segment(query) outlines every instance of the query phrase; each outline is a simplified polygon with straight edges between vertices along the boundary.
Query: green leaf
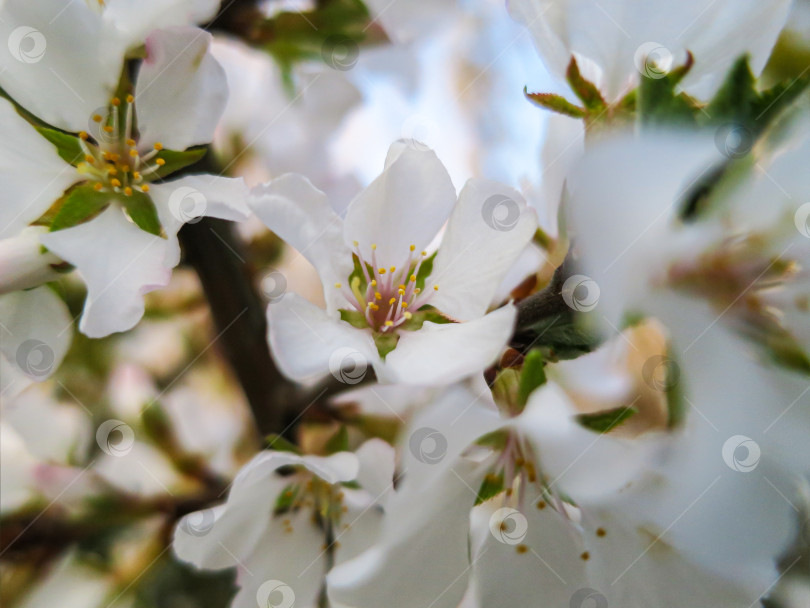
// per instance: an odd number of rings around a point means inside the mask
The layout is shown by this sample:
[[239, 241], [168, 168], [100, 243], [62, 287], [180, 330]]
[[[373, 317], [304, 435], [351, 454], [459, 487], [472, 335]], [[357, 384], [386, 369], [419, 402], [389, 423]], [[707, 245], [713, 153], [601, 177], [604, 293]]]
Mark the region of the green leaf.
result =
[[803, 76], [790, 81], [778, 84], [771, 88], [761, 92], [753, 104], [752, 111], [753, 118], [757, 127], [755, 131], [760, 132], [766, 127], [789, 105], [810, 86], [810, 76]]
[[116, 200], [116, 194], [105, 192], [97, 192], [91, 185], [81, 185], [70, 190], [64, 198], [59, 209], [50, 225], [50, 231], [55, 231], [73, 227], [90, 220], [99, 214], [111, 203]]
[[677, 123], [688, 126], [696, 124], [696, 115], [699, 111], [698, 105], [691, 98], [684, 94], [676, 91], [677, 85], [690, 70], [693, 64], [693, 59], [690, 53], [686, 63], [664, 75], [654, 77], [643, 75], [637, 90], [636, 101], [636, 106], [641, 124], [645, 126]]
[[605, 108], [607, 104], [596, 86], [592, 83], [588, 81], [581, 75], [576, 59], [572, 56], [566, 72], [566, 77], [569, 84], [576, 95], [583, 103], [588, 110], [599, 112]]
[[127, 196], [119, 196], [119, 199], [122, 203], [130, 219], [141, 229], [151, 234], [158, 236], [162, 236], [162, 228], [155, 205], [151, 198], [146, 194], [139, 191], [133, 191], [131, 195]]
[[264, 444], [264, 448], [271, 450], [295, 453], [300, 455], [300, 451], [297, 446], [282, 436], [277, 434], [270, 434], [265, 437]]
[[574, 118], [584, 118], [586, 115], [586, 110], [571, 103], [562, 96], [549, 93], [528, 93], [527, 88], [524, 86], [524, 96], [537, 106]]
[[636, 408], [629, 406], [592, 414], [581, 414], [577, 416], [577, 420], [581, 425], [590, 430], [599, 433], [607, 433], [623, 423], [638, 412]]
[[347, 429], [345, 425], [341, 425], [337, 431], [327, 442], [325, 446], [326, 453], [330, 455], [338, 452], [349, 451], [349, 438]]
[[374, 340], [378, 353], [383, 360], [390, 352], [394, 350], [398, 342], [399, 335], [394, 333], [376, 333], [374, 336]]
[[343, 309], [339, 309], [340, 318], [354, 327], [363, 329], [369, 326], [364, 314], [360, 311]]
[[544, 358], [540, 349], [533, 349], [525, 356], [520, 376], [518, 394], [518, 399], [521, 407], [525, 407], [529, 397], [532, 392], [539, 387], [545, 384], [547, 380], [544, 368]]
[[[207, 151], [207, 147], [200, 147], [198, 148], [193, 148], [183, 151], [177, 151], [165, 149], [161, 150], [156, 158], [162, 158], [166, 163], [158, 169], [153, 175], [162, 178], [197, 162], [203, 158]], [[156, 160], [152, 159], [152, 163]]]
[[45, 127], [36, 127], [38, 132], [56, 147], [58, 153], [61, 158], [70, 164], [75, 165], [84, 158], [84, 153], [76, 136], [57, 130]]
[[503, 473], [497, 474], [491, 473], [486, 475], [478, 491], [475, 506], [476, 506], [500, 494], [504, 489], [504, 482]]
[[426, 280], [432, 272], [434, 262], [437, 252], [435, 252], [423, 260], [418, 272], [416, 275], [416, 287], [422, 290], [424, 289]]

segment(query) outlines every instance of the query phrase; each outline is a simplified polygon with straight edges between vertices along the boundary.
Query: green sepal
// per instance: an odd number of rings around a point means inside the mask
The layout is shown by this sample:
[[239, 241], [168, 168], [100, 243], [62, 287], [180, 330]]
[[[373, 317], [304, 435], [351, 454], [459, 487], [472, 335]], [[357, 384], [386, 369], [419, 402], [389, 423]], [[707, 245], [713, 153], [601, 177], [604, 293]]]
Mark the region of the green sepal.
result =
[[524, 96], [531, 102], [540, 107], [574, 118], [580, 119], [586, 117], [586, 110], [573, 104], [560, 95], [548, 93], [529, 93], [526, 86], [524, 89]]
[[127, 214], [130, 218], [138, 227], [147, 232], [156, 236], [163, 236], [162, 226], [154, 203], [148, 195], [139, 191], [134, 191], [128, 196], [118, 195], [118, 200], [122, 203]]
[[638, 412], [637, 409], [631, 406], [621, 407], [606, 411], [590, 414], [581, 414], [576, 417], [579, 424], [591, 431], [599, 433], [606, 433], [616, 428]]
[[810, 85], [810, 74], [791, 81], [780, 83], [767, 90], [760, 92], [752, 107], [752, 113], [758, 127], [757, 131], [760, 132], [774, 120], [779, 113], [803, 93]]
[[480, 446], [501, 450], [505, 447], [509, 436], [509, 432], [503, 429], [500, 429], [486, 434], [478, 439], [475, 443]]
[[384, 360], [387, 355], [388, 354], [395, 349], [399, 339], [399, 335], [391, 332], [385, 333], [375, 333], [374, 338], [375, 345], [380, 356]]
[[153, 175], [159, 178], [163, 178], [175, 172], [199, 161], [204, 157], [207, 151], [207, 147], [203, 147], [191, 148], [184, 151], [177, 151], [165, 149], [161, 150], [156, 157], [149, 162], [153, 164], [157, 157], [166, 161]]
[[363, 329], [369, 327], [368, 323], [363, 313], [355, 310], [339, 309], [340, 316], [341, 320], [347, 322], [353, 327]]
[[708, 116], [708, 120], [713, 123], [733, 121], [743, 124], [753, 123], [753, 108], [758, 96], [755, 88], [756, 80], [750, 69], [748, 55], [746, 54], [737, 59], [729, 71], [720, 87], [706, 108], [704, 116]]
[[277, 434], [270, 434], [265, 437], [264, 444], [265, 449], [300, 454], [299, 448], [291, 442], [282, 436]]
[[544, 368], [544, 358], [542, 352], [538, 349], [534, 349], [527, 354], [524, 359], [520, 375], [518, 391], [518, 403], [524, 408], [532, 392], [539, 387], [545, 384], [547, 380]]
[[492, 473], [485, 476], [478, 491], [475, 506], [476, 506], [500, 494], [504, 489], [504, 482], [503, 473], [496, 474]]
[[682, 377], [672, 377], [669, 375], [671, 371], [680, 369], [677, 362], [672, 348], [668, 346], [666, 356], [670, 363], [666, 369], [668, 375], [665, 379], [664, 392], [666, 400], [667, 412], [667, 428], [672, 429], [677, 428], [684, 422], [687, 412], [687, 403], [682, 384], [683, 380]]
[[326, 453], [330, 455], [339, 452], [349, 451], [349, 440], [347, 427], [342, 424], [332, 437], [326, 442], [325, 449]]
[[605, 108], [607, 104], [596, 86], [587, 80], [581, 74], [576, 59], [572, 56], [566, 71], [566, 78], [573, 91], [582, 102], [588, 110], [599, 112]]
[[642, 76], [636, 95], [636, 106], [641, 124], [645, 126], [676, 123], [693, 127], [696, 123], [696, 115], [699, 110], [696, 102], [684, 93], [676, 91], [678, 84], [691, 69], [694, 62], [693, 57], [690, 53], [685, 64], [658, 78]]
[[506, 408], [507, 413], [514, 416], [522, 411], [522, 406], [519, 402], [519, 392], [520, 374], [517, 369], [510, 368], [499, 370], [490, 388], [495, 402], [501, 409]]
[[432, 307], [426, 306], [416, 312], [412, 313], [412, 317], [404, 322], [400, 327], [404, 330], [411, 331], [415, 331], [421, 329], [426, 320], [437, 324], [446, 324], [456, 322], [441, 314], [443, 313]]
[[59, 208], [50, 224], [50, 231], [56, 231], [73, 227], [92, 219], [102, 212], [107, 206], [116, 200], [116, 194], [108, 192], [98, 192], [92, 186], [85, 184], [72, 189], [64, 196]]
[[75, 136], [61, 131], [45, 127], [37, 126], [36, 129], [42, 136], [55, 146], [60, 157], [68, 163], [72, 165], [78, 164], [84, 157], [84, 153], [79, 142], [80, 140]]
[[416, 276], [415, 286], [421, 290], [424, 290], [426, 279], [431, 275], [435, 258], [438, 252], [435, 252], [424, 259], [421, 264], [418, 272]]
[[522, 330], [520, 336], [524, 343], [540, 348], [547, 361], [556, 361], [562, 359], [572, 359], [594, 350], [602, 341], [598, 334], [590, 328], [586, 322], [572, 311], [559, 313], [542, 319]]
[[276, 515], [284, 513], [290, 510], [300, 490], [300, 484], [292, 483], [285, 487], [278, 496], [275, 503], [273, 511]]

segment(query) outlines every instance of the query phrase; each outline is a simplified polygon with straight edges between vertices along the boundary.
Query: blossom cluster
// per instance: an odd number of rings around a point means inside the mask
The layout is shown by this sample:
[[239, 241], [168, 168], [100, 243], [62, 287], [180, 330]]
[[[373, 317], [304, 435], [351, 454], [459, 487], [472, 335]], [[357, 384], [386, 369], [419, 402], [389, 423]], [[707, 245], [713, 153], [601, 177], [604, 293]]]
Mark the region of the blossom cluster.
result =
[[[764, 75], [793, 20], [790, 1], [517, 0], [473, 3], [370, 0], [361, 6], [371, 43], [355, 71], [360, 47], [352, 36], [326, 35], [318, 69], [295, 71], [259, 25], [240, 42], [210, 33], [229, 8], [211, 0], [128, 1], [4, 0], [0, 5], [0, 145], [0, 386], [4, 456], [16, 459], [20, 480], [4, 481], [1, 515], [66, 501], [69, 514], [94, 513], [106, 491], [113, 511], [152, 512], [142, 484], [200, 484], [208, 490], [168, 516], [154, 537], [167, 540], [176, 559], [204, 571], [236, 572], [233, 608], [526, 607], [799, 607], [809, 594], [810, 495], [810, 78], [772, 82]], [[218, 301], [239, 301], [216, 335], [172, 380], [152, 384], [130, 361], [113, 372], [111, 403], [116, 416], [91, 429], [44, 396], [61, 370], [86, 345], [147, 325], [150, 298], [175, 289], [186, 265], [193, 265], [216, 318]], [[476, 141], [452, 140], [457, 126], [410, 117], [395, 137], [381, 137], [363, 81], [389, 78], [408, 83], [419, 44], [449, 30], [445, 44], [479, 49], [492, 44], [500, 57], [518, 42], [549, 71], [542, 90], [516, 89], [520, 110], [505, 109], [497, 97], [516, 80], [501, 63], [487, 64], [452, 100], [476, 127]], [[173, 383], [248, 312], [256, 287], [264, 299], [257, 341], [223, 347], [233, 370], [184, 394]], [[265, 258], [230, 248], [211, 218], [233, 222], [243, 243], [286, 252], [259, 270], [261, 281], [244, 289], [231, 263], [247, 274]], [[242, 398], [214, 384], [232, 382], [238, 378], [261, 431], [272, 430], [260, 449], [243, 439]], [[105, 456], [81, 469], [73, 461], [76, 441], [56, 441], [59, 427], [74, 438], [88, 434]], [[260, 351], [266, 385], [277, 388], [261, 403], [245, 380], [254, 354]], [[316, 8], [276, 8], [305, 28], [327, 28]], [[172, 355], [165, 343], [150, 343], [143, 368]], [[513, 153], [526, 135], [543, 144], [538, 158]], [[247, 16], [280, 29], [287, 22], [253, 6]], [[208, 237], [201, 254], [181, 237], [194, 229]], [[497, 40], [492, 14], [506, 21], [514, 40]], [[525, 112], [545, 118], [543, 138], [529, 130]], [[217, 402], [214, 423], [195, 405], [209, 399]], [[54, 601], [55, 583], [25, 605]], [[64, 561], [67, 581], [77, 567], [72, 554]], [[102, 601], [116, 606], [129, 587]], [[137, 485], [122, 481], [140, 466]], [[212, 295], [210, 276], [225, 275]]]

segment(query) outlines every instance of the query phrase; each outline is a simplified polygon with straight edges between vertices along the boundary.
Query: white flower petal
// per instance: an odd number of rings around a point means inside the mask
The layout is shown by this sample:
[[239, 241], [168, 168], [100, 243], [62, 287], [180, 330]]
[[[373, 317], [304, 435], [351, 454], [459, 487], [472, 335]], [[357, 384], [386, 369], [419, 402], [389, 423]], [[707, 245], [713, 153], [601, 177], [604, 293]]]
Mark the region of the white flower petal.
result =
[[[379, 366], [379, 357], [370, 333], [353, 327], [345, 322], [329, 317], [326, 312], [296, 294], [288, 293], [279, 300], [268, 305], [267, 313], [269, 326], [268, 337], [274, 360], [284, 374], [298, 381], [319, 379], [331, 371], [338, 378], [346, 378], [348, 385], [359, 381], [365, 373], [367, 364]], [[355, 370], [347, 376], [341, 374], [341, 364]]]
[[334, 314], [337, 309], [345, 306], [345, 299], [335, 287], [335, 283], [347, 283], [352, 270], [351, 252], [343, 242], [343, 220], [333, 211], [324, 193], [314, 187], [305, 177], [295, 174], [287, 174], [252, 189], [249, 199], [250, 206], [263, 223], [307, 259], [317, 270], [323, 284], [328, 313]]
[[452, 318], [464, 321], [480, 317], [485, 313], [503, 277], [532, 238], [537, 227], [536, 215], [518, 192], [497, 182], [481, 179], [470, 179], [461, 191], [458, 202], [451, 215], [430, 275], [430, 282], [439, 285], [440, 289], [431, 299], [430, 304]]
[[87, 130], [88, 121], [95, 110], [108, 104], [118, 82], [124, 58], [123, 53], [101, 53], [102, 24], [100, 15], [84, 2], [65, 2], [61, 0], [43, 0], [35, 2], [24, 0], [6, 0], [0, 9], [0, 67], [0, 86], [19, 104], [49, 124], [71, 132]]
[[421, 385], [448, 384], [481, 372], [497, 358], [512, 334], [516, 312], [512, 303], [475, 320], [463, 323], [437, 324], [426, 322], [420, 330], [411, 332], [402, 331], [396, 348], [387, 355], [380, 378], [387, 381]]
[[51, 264], [60, 264], [61, 260], [49, 252], [43, 250], [39, 237], [43, 233], [48, 232], [46, 227], [30, 227], [23, 230], [14, 237], [0, 240], [0, 295], [5, 293], [38, 286], [59, 277], [59, 273], [52, 268]]
[[357, 481], [360, 487], [378, 500], [386, 493], [393, 488], [395, 457], [394, 448], [383, 440], [374, 438], [363, 443], [355, 452], [360, 466], [357, 476]]
[[[43, 286], [31, 290], [14, 292], [0, 296], [0, 352], [14, 370], [33, 380], [40, 381], [45, 379], [55, 371], [61, 363], [70, 345], [72, 337], [71, 318], [66, 305], [49, 287]], [[12, 394], [5, 392], [9, 388], [4, 377], [2, 388], [4, 397], [10, 398]], [[23, 385], [24, 381], [20, 379], [15, 384]]]
[[143, 294], [168, 284], [171, 271], [164, 266], [169, 241], [143, 231], [125, 217], [123, 210], [116, 204], [112, 204], [99, 216], [88, 222], [75, 227], [50, 233], [41, 237], [42, 243], [62, 258], [74, 265], [88, 287], [88, 293], [79, 329], [89, 337], [101, 337], [131, 328], [140, 320], [144, 311]]
[[[79, 177], [74, 168], [63, 161], [51, 144], [35, 131], [33, 127], [16, 112], [12, 104], [4, 99], [0, 99], [0, 127], [3, 137], [3, 145], [0, 149], [0, 173], [4, 187], [4, 201], [0, 208], [0, 239], [14, 236], [24, 227], [42, 215], [62, 194], [68, 186], [77, 181]], [[3, 77], [0, 72], [0, 84]]]
[[344, 236], [347, 244], [358, 241], [361, 253], [367, 261], [371, 260], [371, 244], [377, 244], [376, 257], [381, 266], [399, 266], [407, 260], [410, 245], [414, 245], [417, 252], [427, 248], [448, 218], [456, 200], [455, 190], [444, 166], [432, 150], [419, 150], [399, 142], [392, 145], [384, 172], [350, 203], [344, 222]]
[[147, 55], [140, 67], [135, 88], [135, 100], [140, 132], [139, 146], [150, 147], [158, 141], [171, 150], [184, 150], [190, 146], [211, 143], [216, 125], [227, 103], [227, 81], [223, 70], [209, 52], [211, 34], [195, 27], [175, 27], [153, 32], [146, 40]]

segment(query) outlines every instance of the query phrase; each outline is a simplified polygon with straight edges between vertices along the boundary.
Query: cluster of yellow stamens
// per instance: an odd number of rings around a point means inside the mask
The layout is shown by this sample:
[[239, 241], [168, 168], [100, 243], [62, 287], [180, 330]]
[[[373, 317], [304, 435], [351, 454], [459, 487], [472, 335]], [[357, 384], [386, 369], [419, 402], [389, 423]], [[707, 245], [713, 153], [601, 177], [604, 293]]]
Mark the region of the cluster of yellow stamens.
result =
[[79, 133], [79, 144], [85, 157], [77, 166], [78, 171], [87, 179], [93, 182], [93, 188], [97, 191], [111, 191], [129, 196], [135, 191], [149, 192], [148, 182], [156, 178], [159, 170], [167, 162], [158, 155], [163, 149], [162, 143], [156, 143], [147, 151], [139, 150], [138, 143], [134, 134], [134, 96], [129, 95], [123, 100], [115, 96], [110, 102], [110, 110], [106, 118], [97, 113], [92, 116], [92, 120], [98, 127], [98, 132], [91, 135], [84, 130]]
[[297, 483], [293, 483], [285, 489], [281, 497], [288, 506], [282, 513], [277, 513], [281, 520], [285, 533], [295, 532], [290, 514], [303, 509], [312, 510], [312, 523], [327, 528], [333, 532], [349, 528], [351, 524], [345, 523], [341, 526], [340, 521], [342, 517], [348, 510], [344, 503], [345, 496], [341, 486], [330, 484], [306, 471], [301, 471], [296, 475], [299, 479]]
[[[420, 268], [428, 253], [424, 251], [417, 255], [415, 245], [410, 245], [408, 258], [403, 265], [386, 267], [378, 263], [376, 243], [371, 245], [371, 259], [366, 261], [360, 251], [358, 241], [353, 241], [354, 253], [358, 258], [365, 282], [359, 276], [352, 279], [350, 290], [344, 292], [351, 305], [357, 310], [363, 313], [370, 327], [376, 331], [386, 332], [394, 329], [412, 318], [413, 312], [428, 303], [431, 295], [440, 288], [437, 284], [433, 286], [433, 290], [425, 293], [416, 284]], [[342, 283], [335, 283], [336, 288], [343, 289]]]

